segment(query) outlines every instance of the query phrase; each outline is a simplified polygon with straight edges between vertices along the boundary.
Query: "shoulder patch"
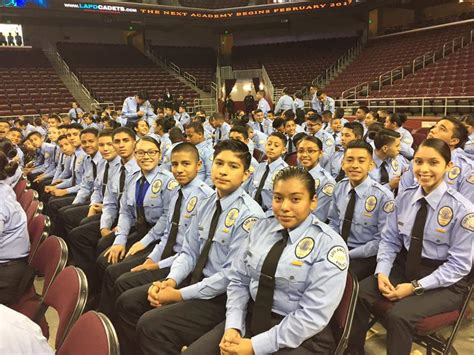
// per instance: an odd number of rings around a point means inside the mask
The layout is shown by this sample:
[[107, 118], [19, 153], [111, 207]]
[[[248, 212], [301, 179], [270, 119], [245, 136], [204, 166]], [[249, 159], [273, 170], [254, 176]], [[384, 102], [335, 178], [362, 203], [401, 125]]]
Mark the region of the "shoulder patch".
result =
[[314, 248], [315, 244], [315, 242], [313, 238], [309, 237], [306, 237], [299, 241], [295, 248], [295, 255], [298, 259], [302, 259], [308, 256]]
[[404, 137], [402, 140], [402, 142], [406, 144], [410, 144], [411, 142], [411, 141], [409, 137]]
[[439, 210], [437, 220], [439, 225], [443, 227], [447, 226], [451, 221], [453, 217], [453, 212], [452, 208], [448, 206], [444, 206]]
[[462, 219], [461, 226], [466, 229], [472, 232], [474, 232], [474, 213], [469, 213]]
[[328, 146], [332, 146], [334, 144], [334, 140], [330, 138], [327, 138], [325, 142], [326, 145]]
[[399, 164], [397, 160], [395, 159], [393, 159], [391, 163], [392, 168], [394, 171], [398, 171], [399, 168]]
[[225, 226], [229, 228], [229, 227], [233, 226], [239, 214], [239, 210], [236, 208], [232, 208], [228, 213], [225, 219]]
[[246, 232], [250, 232], [250, 231], [253, 227], [256, 222], [257, 222], [257, 218], [255, 217], [248, 217], [243, 223], [242, 227]]
[[329, 183], [327, 184], [323, 187], [322, 192], [328, 196], [332, 196], [334, 191], [334, 185]]
[[383, 209], [386, 213], [390, 213], [394, 211], [395, 205], [394, 201], [389, 201], [385, 203]]
[[155, 180], [152, 185], [152, 193], [157, 194], [161, 189], [162, 185], [162, 181], [159, 179], [157, 180]]
[[193, 211], [198, 201], [198, 200], [197, 196], [193, 196], [189, 201], [186, 207], [187, 212], [190, 213]]
[[251, 165], [249, 168], [249, 172], [253, 174], [255, 170], [255, 168]]
[[450, 170], [448, 174], [448, 178], [451, 180], [453, 180], [457, 178], [460, 174], [461, 172], [461, 168], [458, 166], [453, 166]]
[[173, 179], [169, 181], [167, 187], [168, 190], [173, 190], [180, 185], [179, 184], [176, 180], [175, 180]]
[[377, 199], [373, 194], [366, 199], [365, 206], [365, 208], [367, 212], [372, 212], [376, 207], [377, 203]]
[[315, 189], [317, 190], [319, 188], [320, 184], [320, 180], [321, 179], [317, 178], [315, 180]]
[[340, 246], [335, 246], [328, 251], [327, 259], [328, 261], [343, 271], [344, 270], [348, 267], [348, 257], [344, 247]]
[[467, 178], [467, 182], [472, 183], [470, 184], [474, 184], [474, 173], [472, 174]]

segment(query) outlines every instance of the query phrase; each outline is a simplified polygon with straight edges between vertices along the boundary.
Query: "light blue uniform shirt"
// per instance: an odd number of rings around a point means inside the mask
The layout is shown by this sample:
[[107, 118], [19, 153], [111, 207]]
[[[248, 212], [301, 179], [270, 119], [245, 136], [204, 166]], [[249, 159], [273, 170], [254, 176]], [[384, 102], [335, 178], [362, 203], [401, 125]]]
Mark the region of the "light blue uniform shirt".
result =
[[229, 138], [229, 135], [231, 127], [228, 123], [224, 122], [222, 125], [214, 130], [214, 142], [217, 143], [223, 140], [225, 140]]
[[55, 143], [49, 143], [52, 144], [56, 147], [55, 148], [53, 152], [54, 156], [54, 166], [50, 166], [43, 174], [43, 177], [46, 178], [53, 177], [55, 174], [57, 170], [57, 166], [59, 165], [61, 159], [62, 153], [59, 146]]
[[333, 177], [329, 173], [328, 171], [323, 168], [318, 164], [313, 168], [309, 172], [315, 180], [315, 185], [318, 202], [317, 207], [313, 213], [315, 216], [325, 223], [327, 219], [330, 206], [336, 183]]
[[69, 117], [73, 120], [77, 120], [78, 118], [78, 114], [84, 113], [82, 109], [78, 107], [79, 108], [73, 109], [75, 108], [71, 108], [68, 112]]
[[[207, 263], [203, 270], [204, 279], [197, 283], [180, 289], [183, 300], [196, 299], [210, 299], [222, 294], [226, 291], [229, 282], [228, 275], [232, 261], [239, 255], [239, 251], [256, 219], [264, 218], [264, 213], [260, 207], [241, 187], [219, 201], [222, 209], [209, 253]], [[209, 235], [210, 223], [214, 214], [218, 197], [216, 191], [202, 202], [188, 230], [180, 253], [173, 263], [168, 277], [173, 279], [179, 284], [194, 271], [195, 266]]]
[[400, 127], [395, 131], [401, 134], [401, 143], [400, 154], [401, 154], [408, 159], [412, 159], [414, 154], [414, 150], [412, 146], [414, 140], [410, 132], [406, 129], [402, 127]]
[[273, 122], [267, 118], [264, 118], [262, 122], [250, 121], [248, 124], [253, 128], [254, 132], [255, 133], [260, 132], [258, 133], [263, 133], [268, 136], [269, 135], [273, 132], [273, 125], [272, 127]]
[[61, 153], [61, 157], [60, 157], [58, 165], [57, 165], [55, 173], [53, 177], [53, 181], [60, 179], [64, 180], [70, 177], [71, 175], [71, 161], [72, 157], [68, 156], [63, 153]]
[[266, 134], [259, 131], [254, 131], [254, 135], [251, 140], [254, 144], [254, 149], [257, 149], [263, 152], [265, 152], [266, 140], [267, 142], [268, 137]]
[[249, 168], [250, 175], [249, 176], [242, 184], [241, 186], [248, 194], [250, 190], [252, 183], [253, 175], [255, 172], [259, 164], [256, 159], [252, 156], [251, 160], [251, 164]]
[[464, 147], [464, 151], [472, 158], [474, 158], [474, 133], [470, 135], [468, 140], [465, 144]]
[[321, 115], [323, 111], [330, 111], [333, 115], [335, 111], [335, 103], [334, 99], [328, 96], [327, 95], [325, 102], [321, 102], [318, 98], [313, 98], [312, 105], [313, 111], [314, 109], [317, 113]]
[[295, 98], [293, 102], [293, 110], [296, 114], [297, 109], [305, 110], [304, 109], [304, 101], [302, 99], [296, 98]]
[[[386, 165], [386, 169], [388, 173], [389, 181], [397, 176], [401, 176], [404, 172], [408, 170], [410, 164], [408, 160], [400, 154], [395, 158], [385, 158]], [[373, 158], [375, 164], [375, 168], [370, 171], [369, 175], [371, 178], [379, 183], [381, 182], [381, 167], [384, 160], [380, 159], [374, 149]], [[391, 189], [388, 183], [382, 185], [388, 189]]]
[[[75, 151], [73, 156], [71, 156], [71, 162], [70, 166], [71, 172], [71, 177], [64, 180], [56, 186], [59, 189], [66, 189], [68, 194], [76, 193], [79, 191], [81, 182], [85, 172], [84, 165], [83, 163], [87, 155], [81, 148], [77, 148]], [[75, 172], [75, 185], [73, 185], [73, 175]], [[74, 160], [74, 154], [77, 157]]]
[[[368, 258], [377, 254], [380, 237], [383, 227], [387, 224], [387, 220], [393, 217], [392, 213], [394, 209], [394, 198], [393, 193], [369, 177], [367, 177], [361, 184], [355, 187], [356, 197], [355, 207], [350, 232], [347, 243], [350, 250], [349, 254], [351, 258]], [[342, 233], [342, 227], [346, 211], [350, 198], [350, 191], [352, 187], [348, 178], [345, 178], [337, 184], [332, 198], [332, 202], [329, 213], [330, 226], [339, 233]]]
[[418, 281], [425, 290], [429, 290], [452, 285], [468, 275], [472, 268], [473, 252], [474, 206], [458, 192], [450, 189], [444, 181], [433, 191], [428, 195], [424, 195], [421, 187], [410, 187], [397, 196], [395, 216], [391, 216], [382, 232], [377, 259], [377, 265], [375, 274], [382, 273], [389, 276], [396, 256], [404, 246], [409, 251], [412, 230], [417, 212], [420, 207], [419, 200], [424, 197], [428, 204], [428, 213], [424, 231], [422, 253], [422, 257], [445, 262], [434, 271]]
[[191, 121], [190, 115], [186, 112], [182, 112], [184, 113], [177, 113], [177, 122], [183, 127], [190, 123]]
[[[94, 186], [94, 182], [97, 176], [99, 168], [99, 164], [104, 160], [101, 155], [100, 152], [96, 152], [93, 158], [89, 155], [85, 158], [83, 163], [84, 167], [84, 174], [80, 186], [80, 188], [72, 204], [84, 204], [89, 202], [93, 191]], [[96, 168], [96, 177], [94, 174], [93, 163], [95, 164]]]
[[[445, 174], [444, 181], [453, 189], [461, 193], [466, 198], [471, 201], [474, 201], [474, 163], [464, 151], [460, 148], [456, 148], [451, 153], [451, 160], [454, 164], [450, 171]], [[402, 176], [399, 186], [399, 192], [401, 192], [407, 188], [418, 184], [413, 173], [413, 164], [410, 164], [408, 169]]]
[[275, 113], [277, 114], [280, 112], [288, 110], [293, 110], [294, 101], [293, 100], [289, 95], [284, 95], [280, 97], [275, 107]]
[[199, 152], [199, 156], [202, 163], [201, 167], [200, 167], [197, 175], [200, 180], [204, 181], [207, 185], [212, 186], [213, 184], [211, 177], [211, 171], [213, 160], [214, 149], [211, 140], [206, 140], [196, 145]]
[[265, 117], [267, 116], [268, 111], [272, 110], [268, 102], [265, 98], [261, 98], [258, 102], [257, 109], [259, 109], [263, 112]]
[[[111, 229], [118, 216], [121, 198], [125, 191], [125, 184], [124, 187], [124, 191], [120, 192], [120, 172], [122, 165], [121, 163], [117, 168], [117, 176], [110, 175], [103, 200], [103, 205], [100, 223], [100, 229], [106, 228]], [[134, 174], [140, 170], [140, 169], [135, 159], [131, 159], [124, 165], [125, 169], [125, 183]]]
[[[272, 312], [284, 317], [281, 322], [268, 330], [251, 338], [252, 346], [256, 355], [274, 353], [283, 348], [297, 348], [305, 341], [323, 330], [328, 324], [340, 302], [345, 288], [349, 261], [347, 248], [342, 238], [328, 226], [310, 214], [298, 227], [290, 231], [287, 244], [279, 260], [275, 275], [275, 285], [273, 297]], [[262, 266], [272, 246], [281, 239], [282, 227], [275, 218], [267, 218], [256, 223], [240, 251], [239, 256], [235, 258], [229, 275], [230, 281], [227, 291], [226, 329], [235, 328], [245, 335], [247, 308], [250, 298], [255, 301], [258, 289]]]
[[344, 154], [344, 148], [341, 146], [338, 147], [339, 150], [336, 149], [334, 153], [331, 156], [324, 167], [334, 178], [336, 178], [340, 171]]
[[167, 170], [171, 172], [171, 156], [172, 150], [179, 144], [183, 142], [175, 142], [177, 143], [172, 143], [170, 147], [167, 150], [164, 157], [163, 158], [161, 165], [165, 167]]
[[[121, 158], [117, 155], [112, 161], [109, 162], [103, 158], [99, 163], [97, 171], [97, 176], [93, 184], [93, 190], [92, 194], [90, 198], [90, 204], [102, 203], [104, 198], [102, 191], [103, 191], [103, 187], [108, 185], [110, 181], [114, 180], [120, 177]], [[109, 164], [108, 175], [107, 181], [104, 181], [104, 176], [106, 164]]]
[[173, 143], [171, 141], [169, 137], [169, 133], [164, 133], [160, 138], [159, 142], [160, 142], [161, 157], [162, 159], [163, 160], [166, 155], [168, 151], [171, 147]]
[[322, 129], [320, 129], [314, 136], [319, 139], [320, 139], [323, 144], [323, 150], [324, 154], [320, 157], [320, 162], [323, 167], [327, 167], [330, 158], [333, 154], [335, 150], [335, 143], [334, 139], [332, 135], [326, 131]]
[[[141, 106], [140, 104], [137, 111], [137, 104], [135, 97], [128, 97], [123, 101], [122, 114], [120, 120], [123, 126], [128, 122], [135, 122], [140, 119], [144, 119], [147, 120], [151, 127], [153, 123], [157, 116], [154, 114], [153, 109], [149, 101], [145, 101]], [[144, 115], [140, 117], [136, 115], [138, 111], [144, 112]]]
[[40, 173], [44, 173], [45, 171], [54, 170], [56, 166], [55, 161], [55, 154], [57, 149], [59, 149], [55, 144], [43, 143], [41, 147], [38, 149], [38, 153], [42, 158], [40, 158], [41, 163], [35, 167], [31, 172], [35, 174]]
[[262, 202], [262, 209], [269, 215], [271, 215], [273, 190], [273, 182], [277, 173], [282, 169], [288, 167], [288, 165], [281, 157], [269, 164], [267, 162], [263, 162], [258, 165], [253, 175], [251, 183], [249, 187], [249, 195], [254, 198], [261, 181], [265, 172], [267, 165], [269, 166], [269, 173], [266, 179], [261, 192]]
[[[157, 233], [153, 235], [147, 234], [139, 241], [145, 245], [145, 247], [155, 240], [153, 237], [161, 237], [165, 229], [169, 207], [171, 199], [171, 192], [179, 185], [170, 172], [161, 166], [160, 165], [144, 176], [150, 185], [145, 194], [143, 204], [146, 222], [150, 225], [155, 225], [154, 229]], [[126, 179], [124, 192], [121, 199], [116, 236], [113, 245], [121, 245], [125, 246], [132, 226], [134, 226], [137, 219], [137, 211], [136, 192], [137, 184], [143, 175], [141, 172], [137, 172]]]
[[[165, 231], [157, 230], [156, 225], [150, 230], [149, 234], [152, 235], [154, 240], [162, 239], [155, 247], [148, 257], [156, 263], [159, 263], [160, 268], [170, 267], [173, 261], [181, 250], [185, 237], [188, 233], [188, 229], [199, 208], [200, 204], [214, 192], [208, 185], [196, 177], [194, 180], [184, 187], [173, 189], [171, 200]], [[172, 220], [180, 188], [183, 195], [179, 217], [178, 230], [175, 243], [173, 249], [176, 254], [161, 261], [162, 254], [168, 240], [172, 224]], [[158, 234], [156, 237], [154, 234]]]
[[3, 200], [0, 206], [0, 264], [7, 262], [11, 260], [25, 257], [29, 254], [30, 244], [27, 225], [26, 213], [16, 199], [16, 196], [12, 188], [7, 184], [3, 182], [0, 182], [0, 194]]

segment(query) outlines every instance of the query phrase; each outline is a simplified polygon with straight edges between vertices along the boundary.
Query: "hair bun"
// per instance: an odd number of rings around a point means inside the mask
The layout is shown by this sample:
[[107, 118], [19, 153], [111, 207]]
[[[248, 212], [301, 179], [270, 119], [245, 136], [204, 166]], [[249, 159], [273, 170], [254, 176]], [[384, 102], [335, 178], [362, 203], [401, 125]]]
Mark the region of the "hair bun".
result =
[[19, 165], [17, 161], [10, 161], [6, 166], [5, 164], [4, 170], [7, 176], [9, 177], [13, 176], [18, 168]]

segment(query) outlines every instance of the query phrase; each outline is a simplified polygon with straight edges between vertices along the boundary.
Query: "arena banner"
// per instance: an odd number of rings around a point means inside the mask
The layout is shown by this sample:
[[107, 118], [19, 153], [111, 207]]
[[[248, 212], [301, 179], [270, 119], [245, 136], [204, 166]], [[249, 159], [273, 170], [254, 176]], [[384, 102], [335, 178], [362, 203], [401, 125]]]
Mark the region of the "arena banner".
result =
[[340, 1], [320, 1], [267, 5], [253, 6], [223, 9], [202, 9], [182, 7], [174, 7], [158, 5], [141, 4], [122, 2], [108, 2], [104, 3], [50, 0], [0, 0], [0, 7], [23, 8], [27, 9], [36, 8], [79, 12], [88, 13], [127, 15], [179, 18], [199, 19], [206, 20], [223, 20], [237, 18], [249, 18], [273, 15], [285, 15], [303, 13], [307, 13], [332, 9], [346, 8], [356, 2], [352, 0]]

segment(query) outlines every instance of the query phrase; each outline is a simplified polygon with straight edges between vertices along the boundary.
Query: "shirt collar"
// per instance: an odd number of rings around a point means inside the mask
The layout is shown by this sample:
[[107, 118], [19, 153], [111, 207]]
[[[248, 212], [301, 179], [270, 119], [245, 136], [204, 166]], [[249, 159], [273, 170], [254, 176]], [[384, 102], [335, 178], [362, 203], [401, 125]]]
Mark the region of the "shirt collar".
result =
[[109, 164], [109, 166], [115, 166], [119, 164], [120, 164], [121, 160], [120, 156], [118, 154], [112, 161], [106, 161], [106, 163], [108, 162]]
[[130, 173], [131, 172], [135, 172], [140, 170], [140, 169], [135, 159], [136, 158], [131, 158], [124, 166], [126, 171]]
[[273, 172], [279, 165], [283, 164], [283, 160], [280, 156], [279, 158], [272, 162], [273, 163], [268, 164], [269, 166], [270, 171]]
[[94, 163], [99, 164], [102, 159], [103, 159], [102, 156], [98, 150], [95, 155], [92, 159], [94, 162]]
[[145, 176], [147, 182], [151, 184], [155, 179], [156, 175], [160, 174], [161, 166], [158, 165], [151, 171], [146, 174], [140, 173], [141, 176]]
[[192, 181], [185, 186], [180, 186], [183, 193], [183, 197], [186, 198], [187, 198], [190, 193], [202, 183], [202, 182], [199, 178], [195, 177]]
[[[354, 188], [358, 197], [361, 198], [365, 196], [367, 191], [371, 188], [373, 180], [368, 176], [367, 177], [361, 184]], [[349, 193], [352, 188], [350, 181], [349, 180], [346, 189], [346, 194], [350, 194]]]
[[[222, 198], [220, 200], [222, 211], [226, 210], [233, 205], [238, 198], [242, 195], [244, 191], [243, 191], [242, 187], [239, 187], [238, 189], [229, 195]], [[218, 195], [216, 192], [216, 200], [218, 199]]]
[[419, 186], [415, 193], [413, 197], [412, 203], [414, 204], [421, 199], [424, 198], [428, 203], [432, 209], [436, 209], [444, 194], [447, 190], [448, 189], [447, 184], [443, 181], [436, 189], [429, 194], [425, 196], [421, 186]]
[[[309, 227], [311, 225], [315, 222], [316, 217], [311, 213], [310, 213], [306, 219], [298, 226], [292, 230], [289, 230], [289, 235], [291, 242], [291, 243], [295, 243]], [[275, 224], [271, 229], [270, 227], [270, 232], [273, 233], [279, 232], [279, 231], [284, 229], [284, 227], [275, 219]]]
[[378, 156], [374, 150], [373, 157], [373, 159], [375, 164], [377, 167], [378, 169], [381, 166], [384, 161], [385, 160], [383, 160], [379, 157]]
[[309, 171], [309, 172], [312, 176], [314, 172], [315, 174], [318, 173], [322, 170], [322, 166], [321, 168], [319, 161], [318, 164]]

